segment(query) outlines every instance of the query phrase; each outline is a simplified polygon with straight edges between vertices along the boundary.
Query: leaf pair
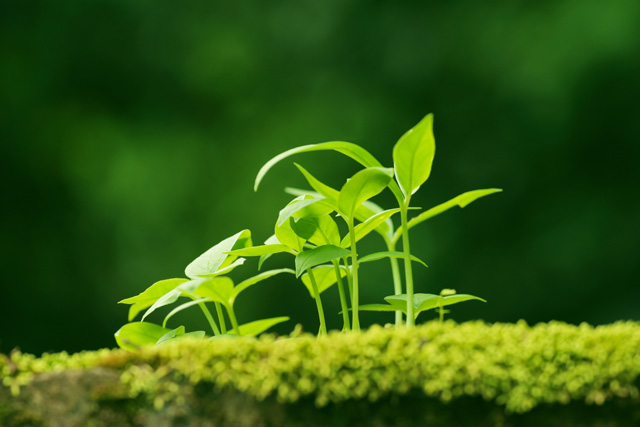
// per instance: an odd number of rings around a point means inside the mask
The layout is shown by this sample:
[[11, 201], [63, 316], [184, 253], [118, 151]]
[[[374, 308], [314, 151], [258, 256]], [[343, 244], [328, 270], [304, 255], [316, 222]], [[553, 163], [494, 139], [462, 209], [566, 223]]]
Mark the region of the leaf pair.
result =
[[[487, 302], [483, 299], [472, 295], [464, 294], [458, 294], [445, 296], [425, 293], [416, 293], [413, 297], [413, 305], [415, 319], [421, 313], [428, 310], [447, 306], [470, 300], [477, 300]], [[394, 295], [383, 298], [389, 304], [370, 304], [360, 306], [360, 310], [367, 311], [400, 311], [407, 315], [407, 294]]]

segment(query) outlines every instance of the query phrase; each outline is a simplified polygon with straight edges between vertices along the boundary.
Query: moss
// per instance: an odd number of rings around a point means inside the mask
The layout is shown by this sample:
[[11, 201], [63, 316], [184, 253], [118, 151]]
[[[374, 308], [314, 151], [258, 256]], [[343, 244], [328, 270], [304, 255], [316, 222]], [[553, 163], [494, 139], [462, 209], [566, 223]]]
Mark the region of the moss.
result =
[[584, 324], [576, 327], [555, 321], [530, 327], [526, 323], [489, 325], [482, 322], [448, 323], [431, 322], [412, 330], [393, 330], [375, 326], [362, 333], [331, 333], [328, 337], [318, 339], [308, 334], [293, 338], [266, 335], [262, 337], [207, 341], [180, 340], [164, 346], [146, 348], [134, 354], [120, 350], [102, 350], [94, 352], [46, 354], [39, 358], [17, 352], [0, 359], [1, 383], [15, 394], [35, 380], [42, 381], [43, 376], [72, 371], [115, 372], [118, 381], [99, 381], [91, 387], [92, 400], [110, 404], [136, 401], [153, 412], [172, 410], [189, 401], [193, 407], [202, 394], [213, 393], [233, 402], [250, 398], [257, 413], [265, 410], [260, 401], [287, 404], [311, 405], [331, 412], [332, 408], [377, 403], [381, 409], [397, 400], [415, 399], [432, 402], [487, 402], [505, 416], [564, 405], [628, 405], [632, 409], [639, 402], [640, 348], [640, 324], [630, 321], [595, 327]]

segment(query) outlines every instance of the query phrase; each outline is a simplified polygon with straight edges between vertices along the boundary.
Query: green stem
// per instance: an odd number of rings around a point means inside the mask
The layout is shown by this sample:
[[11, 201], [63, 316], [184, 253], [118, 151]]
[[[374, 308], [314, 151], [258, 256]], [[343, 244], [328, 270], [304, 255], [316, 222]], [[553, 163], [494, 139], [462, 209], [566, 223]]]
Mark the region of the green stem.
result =
[[358, 311], [359, 305], [358, 260], [357, 258], [355, 229], [353, 219], [349, 219], [348, 223], [352, 254], [351, 253], [352, 262], [351, 266], [352, 282], [352, 304], [353, 316], [352, 327], [354, 331], [360, 331], [359, 313]]
[[[394, 288], [394, 294], [397, 295], [402, 294], [402, 286], [401, 279], [398, 262], [396, 258], [390, 257], [390, 261], [392, 273]], [[403, 316], [401, 311], [395, 311], [395, 324], [397, 330], [402, 324]], [[388, 251], [392, 252], [395, 251], [395, 243], [385, 239], [387, 244]]]
[[238, 323], [232, 306], [226, 306], [227, 311], [234, 330], [236, 335], [237, 336], [241, 336]]
[[345, 258], [342, 258], [343, 262], [344, 265], [347, 270], [347, 278], [349, 294], [349, 300], [351, 304], [353, 301], [353, 292], [352, 279], [351, 270], [348, 261], [347, 257], [343, 257]]
[[336, 275], [338, 288], [340, 297], [340, 301], [343, 315], [343, 330], [350, 330], [350, 323], [348, 309], [344, 287], [340, 270], [339, 263], [337, 260], [333, 260], [334, 270]]
[[320, 328], [318, 334], [319, 336], [326, 335], [327, 333], [325, 318], [322, 303], [317, 285], [313, 272], [310, 267], [308, 270], [307, 268], [307, 273], [310, 279], [314, 296], [316, 302], [319, 318], [320, 324]]
[[215, 336], [217, 336], [221, 334], [219, 329], [215, 322], [211, 313], [207, 307], [206, 306], [204, 302], [200, 302], [202, 303], [198, 303], [199, 306], [203, 312]]
[[219, 318], [220, 326], [222, 334], [226, 334], [227, 331], [221, 304], [219, 302], [215, 302], [215, 304], [218, 320]]
[[410, 245], [409, 241], [407, 213], [410, 201], [410, 197], [409, 195], [401, 205], [401, 215], [403, 244], [404, 260], [405, 274], [407, 303], [407, 318], [406, 323], [407, 327], [413, 327], [415, 324], [413, 298], [414, 300], [414, 292], [412, 271], [411, 258]]

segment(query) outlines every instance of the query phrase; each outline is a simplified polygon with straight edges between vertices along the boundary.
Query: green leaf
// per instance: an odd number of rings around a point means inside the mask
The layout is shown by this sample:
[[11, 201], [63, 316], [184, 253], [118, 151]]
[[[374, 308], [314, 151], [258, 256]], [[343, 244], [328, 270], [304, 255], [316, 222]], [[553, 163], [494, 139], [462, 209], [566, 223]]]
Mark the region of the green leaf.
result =
[[226, 306], [231, 305], [233, 294], [234, 285], [232, 280], [227, 277], [214, 277], [202, 281], [194, 291], [195, 294], [204, 298], [208, 298], [214, 302], [218, 302]]
[[170, 279], [158, 281], [136, 296], [119, 301], [120, 304], [132, 304], [129, 310], [128, 320], [131, 321], [136, 317], [139, 312], [149, 307], [158, 300], [158, 299], [174, 289], [181, 284], [188, 281], [188, 279], [177, 278], [175, 279]]
[[[397, 208], [380, 212], [372, 216], [356, 226], [355, 228], [356, 242], [364, 237], [384, 223], [394, 214], [401, 210]], [[350, 247], [351, 243], [348, 233], [341, 241], [340, 246], [345, 248]]]
[[285, 245], [281, 244], [270, 244], [268, 245], [263, 245], [245, 248], [232, 251], [227, 253], [231, 255], [252, 257], [253, 256], [259, 256], [278, 253], [287, 252], [295, 255], [295, 252]]
[[180, 290], [180, 286], [164, 295], [151, 305], [143, 315], [142, 320], [143, 321], [153, 312], [159, 308], [173, 303], [178, 300], [182, 293], [181, 288]]
[[[385, 258], [404, 258], [404, 253], [399, 251], [382, 251], [384, 252], [379, 252], [371, 254], [366, 255], [359, 259], [359, 263], [363, 263], [368, 262], [379, 260]], [[427, 264], [415, 256], [411, 255], [411, 260], [419, 263], [428, 268]]]
[[316, 221], [313, 220], [316, 218], [301, 218], [297, 219], [291, 218], [290, 221], [290, 225], [294, 232], [302, 239], [306, 240], [313, 236], [316, 231], [318, 225]]
[[[503, 191], [502, 189], [494, 188], [490, 189], [485, 189], [475, 190], [463, 193], [446, 202], [436, 206], [411, 219], [408, 223], [408, 229], [409, 229], [427, 220], [456, 206], [463, 208], [474, 201], [485, 196]], [[394, 234], [393, 238], [393, 242], [397, 242], [402, 233], [402, 227], [399, 227]]]
[[282, 273], [287, 273], [296, 274], [292, 269], [284, 268], [280, 269], [271, 270], [261, 273], [238, 284], [233, 290], [231, 296], [231, 304], [232, 306], [234, 301], [241, 292], [261, 281]]
[[295, 252], [300, 252], [303, 250], [305, 239], [301, 238], [297, 235], [293, 229], [291, 223], [294, 221], [291, 218], [290, 220], [280, 225], [281, 224], [276, 223], [275, 230], [275, 235], [278, 240], [283, 244], [287, 246]]
[[360, 305], [359, 308], [360, 311], [382, 311], [386, 312], [393, 311], [397, 311], [397, 310], [394, 306], [386, 304], [366, 304], [364, 305]]
[[339, 245], [340, 241], [339, 229], [336, 223], [330, 215], [326, 215], [318, 217], [300, 219], [292, 226], [298, 235], [306, 239], [310, 242], [318, 246], [327, 245], [325, 244]]
[[348, 219], [353, 219], [357, 207], [370, 198], [378, 194], [384, 190], [390, 182], [393, 175], [393, 170], [389, 168], [371, 167], [362, 170], [353, 175], [345, 184], [340, 191], [338, 202], [339, 212]]
[[155, 344], [162, 336], [166, 334], [169, 330], [153, 323], [141, 322], [134, 322], [123, 325], [114, 335], [119, 347], [130, 351], [136, 351], [142, 346]]
[[249, 246], [252, 246], [251, 241], [251, 234], [249, 230], [244, 230], [220, 242], [201, 255], [188, 265], [185, 271], [187, 277], [194, 279], [197, 277], [211, 277], [220, 274], [219, 270], [229, 265], [235, 261], [236, 257], [227, 254], [227, 252]]
[[[266, 240], [265, 239], [264, 245], [280, 245], [281, 243], [278, 239], [275, 234], [271, 236]], [[258, 270], [260, 270], [264, 262], [274, 254], [265, 254], [260, 256], [258, 264]], [[296, 253], [292, 251], [290, 252], [295, 255]]]
[[[278, 317], [259, 320], [247, 323], [239, 326], [240, 334], [243, 336], [255, 336], [278, 324], [289, 320], [289, 317], [284, 316], [282, 317]], [[227, 332], [230, 335], [235, 335], [235, 332], [232, 330]]]
[[[442, 307], [470, 300], [478, 300], [483, 302], [487, 302], [484, 299], [474, 296], [466, 294], [459, 294], [441, 297], [440, 295], [416, 293], [418, 294], [414, 294], [414, 306], [415, 318], [422, 312], [442, 306]], [[385, 297], [385, 300], [399, 310], [406, 314], [406, 294], [401, 294]]]
[[179, 326], [178, 328], [171, 330], [157, 340], [156, 345], [160, 344], [177, 336], [182, 335], [185, 333], [185, 327], [183, 326]]
[[[312, 271], [320, 294], [332, 286], [337, 282], [337, 279], [333, 265], [322, 265], [313, 268]], [[309, 292], [312, 298], [315, 298], [312, 285], [308, 274], [306, 273], [300, 277]], [[345, 277], [347, 273], [346, 269], [341, 268], [339, 269], [341, 277]]]
[[[300, 165], [296, 163], [293, 164], [300, 170], [309, 184], [317, 193], [321, 197], [337, 202], [339, 191], [323, 183], [311, 174], [304, 168]], [[310, 195], [312, 194], [306, 193]]]
[[288, 204], [287, 206], [280, 211], [278, 219], [278, 225], [281, 225], [291, 217], [299, 218], [310, 217], [315, 217], [325, 215], [333, 211], [333, 207], [327, 204], [325, 198], [314, 198], [308, 194], [303, 196], [299, 196]]
[[168, 342], [176, 340], [188, 339], [189, 338], [199, 339], [203, 339], [206, 335], [204, 331], [194, 331], [190, 332], [177, 335], [174, 337], [168, 339], [161, 342], [156, 343], [156, 346], [163, 345], [164, 345]]
[[309, 268], [349, 255], [351, 253], [349, 250], [332, 245], [325, 245], [314, 249], [305, 251], [298, 254], [295, 261], [296, 271], [296, 277], [298, 277]]
[[193, 300], [182, 304], [174, 308], [171, 312], [166, 315], [163, 321], [163, 327], [166, 327], [166, 325], [169, 319], [179, 312], [197, 304], [209, 301], [209, 299], [207, 298], [203, 298], [199, 299]]
[[[381, 207], [369, 200], [367, 200], [357, 207], [354, 216], [358, 221], [363, 222], [375, 215], [383, 211]], [[393, 224], [389, 218], [384, 223], [380, 224], [374, 231], [378, 232], [384, 239], [390, 239], [393, 234]], [[316, 197], [322, 197], [322, 194], [314, 191], [298, 189], [290, 187], [286, 187], [285, 192], [294, 196], [298, 196], [307, 194]], [[330, 189], [332, 190], [339, 194], [337, 190]]]
[[443, 296], [438, 298], [442, 298], [442, 301], [435, 301], [435, 306], [432, 301], [426, 302], [420, 305], [420, 311], [425, 311], [434, 308], [447, 306], [471, 300], [476, 300], [487, 303], [484, 299], [479, 297], [467, 294], [455, 294], [457, 295]]
[[424, 118], [414, 127], [405, 133], [399, 140], [394, 147], [393, 152], [395, 175], [399, 185], [406, 199], [416, 192], [423, 183], [429, 178], [435, 153], [435, 140], [433, 134], [433, 115], [429, 114]]

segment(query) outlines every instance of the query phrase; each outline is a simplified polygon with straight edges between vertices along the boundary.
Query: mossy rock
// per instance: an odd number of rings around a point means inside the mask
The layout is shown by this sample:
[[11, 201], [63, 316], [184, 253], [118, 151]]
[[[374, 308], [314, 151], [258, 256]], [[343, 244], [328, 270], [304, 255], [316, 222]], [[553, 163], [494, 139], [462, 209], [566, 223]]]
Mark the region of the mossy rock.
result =
[[375, 327], [361, 333], [334, 333], [319, 339], [310, 335], [212, 340], [181, 340], [161, 346], [144, 348], [134, 353], [118, 350], [104, 350], [74, 354], [46, 354], [39, 358], [17, 352], [1, 357], [0, 425], [84, 426], [121, 425], [165, 426], [184, 425], [204, 426], [359, 425], [390, 426], [410, 425], [481, 426], [640, 426], [640, 323], [624, 322], [595, 327], [554, 322], [531, 327], [522, 322], [514, 324], [431, 322], [412, 330]]

